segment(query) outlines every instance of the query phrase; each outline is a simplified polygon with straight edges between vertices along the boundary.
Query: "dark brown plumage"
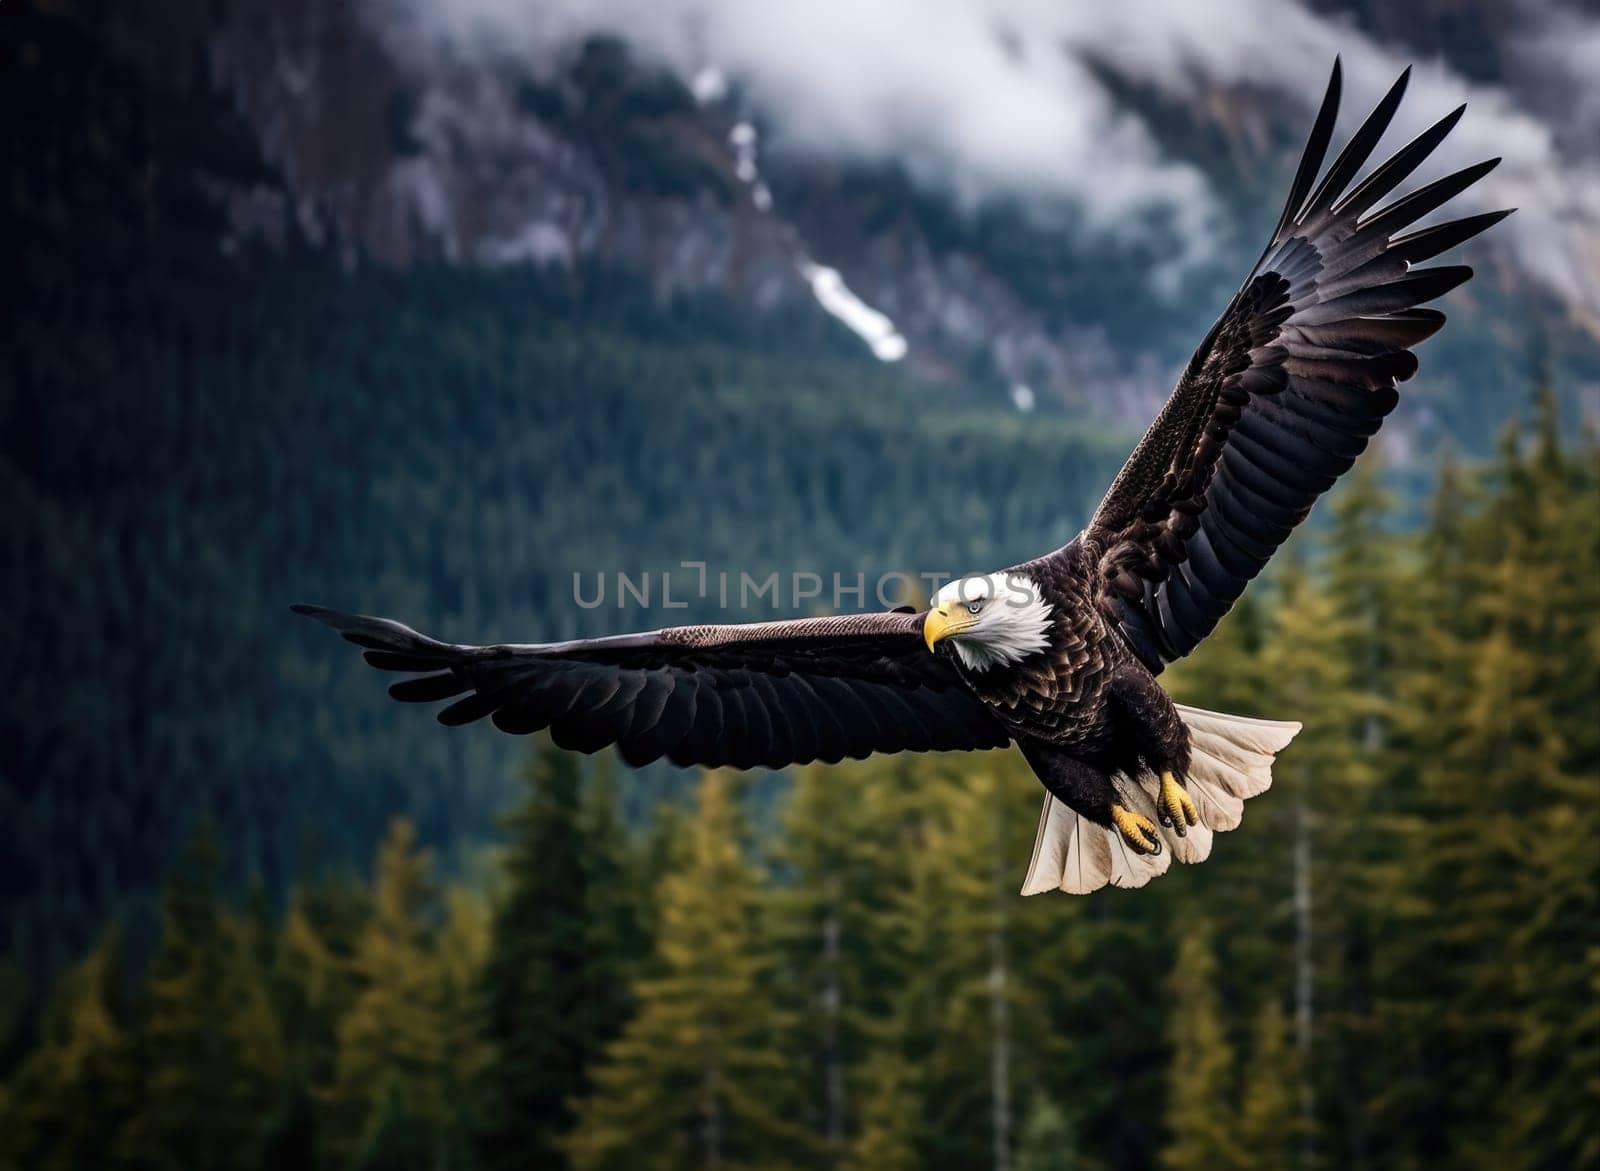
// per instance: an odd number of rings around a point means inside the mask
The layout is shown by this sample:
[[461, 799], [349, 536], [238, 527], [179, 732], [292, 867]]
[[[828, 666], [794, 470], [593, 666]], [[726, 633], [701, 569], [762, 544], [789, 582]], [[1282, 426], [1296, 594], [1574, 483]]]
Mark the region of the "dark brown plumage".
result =
[[1407, 85], [1407, 69], [1345, 148], [1315, 191], [1311, 190], [1332, 133], [1341, 88], [1337, 64], [1285, 207], [1263, 257], [1192, 358], [1170, 399], [1117, 478], [1083, 536], [1103, 552], [1107, 584], [1106, 611], [1151, 671], [1190, 652], [1208, 634], [1316, 500], [1351, 464], [1399, 401], [1396, 386], [1418, 370], [1411, 347], [1443, 327], [1444, 314], [1421, 306], [1471, 278], [1466, 266], [1413, 267], [1474, 236], [1510, 213], [1499, 211], [1397, 235], [1490, 172], [1499, 160], [1488, 160], [1436, 181], [1374, 213], [1375, 205], [1413, 172], [1459, 120], [1465, 107], [1453, 110], [1347, 192], [1391, 120]]
[[549, 730], [558, 746], [589, 752], [613, 744], [634, 765], [663, 757], [682, 765], [773, 767], [899, 751], [991, 749], [1016, 741], [1049, 793], [1026, 889], [1088, 890], [1104, 883], [1139, 885], [1166, 865], [1163, 842], [1187, 862], [1205, 857], [1213, 830], [1234, 828], [1240, 802], [1270, 784], [1270, 761], [1299, 727], [1176, 708], [1154, 677], [1204, 640], [1315, 502], [1353, 462], [1398, 401], [1396, 386], [1418, 369], [1410, 348], [1442, 327], [1444, 315], [1423, 306], [1472, 276], [1465, 266], [1414, 267], [1479, 233], [1509, 213], [1493, 212], [1401, 234], [1487, 173], [1497, 160], [1464, 169], [1379, 208], [1461, 118], [1457, 108], [1357, 183], [1357, 178], [1397, 109], [1410, 72], [1403, 74], [1318, 182], [1339, 105], [1340, 74], [1337, 62], [1282, 214], [1263, 255], [1191, 359], [1171, 396], [1118, 475], [1086, 529], [1066, 547], [1002, 573], [968, 580], [976, 597], [947, 586], [927, 614], [892, 613], [727, 626], [695, 626], [556, 644], [476, 647], [442, 644], [393, 622], [297, 605], [363, 648], [373, 667], [421, 676], [391, 686], [397, 700], [453, 702], [438, 715], [448, 725], [488, 718], [507, 733]]
[[521, 735], [549, 728], [557, 746], [589, 753], [615, 743], [627, 762], [638, 765], [663, 757], [681, 765], [781, 768], [790, 764], [864, 757], [876, 752], [964, 750], [1001, 747], [1009, 740], [1004, 730], [943, 659], [929, 655], [922, 641], [922, 615], [898, 612], [737, 625], [676, 627], [653, 632], [538, 646], [463, 647], [443, 644], [388, 620], [346, 615], [310, 606], [295, 606], [299, 612], [323, 621], [366, 650], [365, 659], [379, 669], [426, 674], [390, 686], [395, 699], [412, 702], [456, 700], [438, 714], [441, 722], [455, 726], [488, 717], [503, 731]]

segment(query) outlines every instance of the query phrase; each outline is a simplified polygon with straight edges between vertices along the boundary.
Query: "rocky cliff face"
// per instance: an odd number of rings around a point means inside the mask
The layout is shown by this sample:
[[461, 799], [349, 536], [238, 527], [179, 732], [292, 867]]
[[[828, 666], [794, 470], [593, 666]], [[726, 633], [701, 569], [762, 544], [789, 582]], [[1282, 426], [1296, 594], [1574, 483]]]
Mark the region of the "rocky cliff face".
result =
[[620, 268], [642, 275], [660, 296], [714, 291], [759, 312], [808, 304], [836, 315], [882, 358], [907, 360], [922, 376], [950, 380], [977, 375], [986, 392], [1025, 411], [1042, 400], [1122, 423], [1144, 419], [1165, 389], [1175, 354], [1117, 346], [1100, 321], [1053, 312], [1031, 301], [969, 241], [940, 242], [903, 207], [886, 218], [876, 183], [821, 159], [764, 159], [759, 132], [738, 98], [711, 72], [689, 84], [638, 63], [618, 41], [597, 38], [572, 46], [550, 77], [487, 71], [447, 60], [399, 61], [387, 54], [350, 0], [238, 1], [195, 22], [213, 83], [236, 104], [281, 181], [212, 183], [232, 226], [227, 248], [249, 239], [281, 244], [293, 236], [340, 253], [351, 263]]
[[[1141, 424], [1164, 395], [1176, 367], [1249, 258], [1296, 144], [1298, 114], [1241, 86], [1211, 85], [1199, 103], [1156, 110], [1177, 154], [1205, 167], [1218, 191], [1232, 200], [1217, 231], [1240, 229], [1178, 287], [1155, 292], [1159, 256], [1140, 248], [1089, 244], [1072, 233], [1070, 215], [1051, 225], [1026, 208], [961, 208], [892, 170], [871, 171], [793, 152], [767, 158], [758, 119], [714, 69], [686, 80], [636, 59], [619, 39], [593, 37], [555, 48], [537, 75], [520, 66], [398, 53], [383, 43], [360, 0], [170, 0], [159, 23], [86, 3], [80, 17], [154, 69], [195, 71], [194, 93], [231, 102], [268, 167], [204, 175], [203, 186], [226, 213], [225, 251], [255, 241], [335, 251], [349, 264], [539, 266], [581, 275], [595, 268], [633, 272], [662, 297], [712, 292], [760, 313], [805, 306], [833, 314], [878, 355], [1023, 411], [1046, 405], [1121, 426]], [[1517, 272], [1485, 251], [1498, 290], [1484, 302], [1464, 297], [1463, 311], [1488, 315], [1512, 344], [1518, 327], [1498, 306], [1530, 295]], [[1595, 367], [1593, 330], [1570, 329], [1571, 308], [1545, 305], [1559, 339], [1572, 335], [1586, 370]], [[1120, 90], [1129, 104], [1161, 100], [1128, 84]]]

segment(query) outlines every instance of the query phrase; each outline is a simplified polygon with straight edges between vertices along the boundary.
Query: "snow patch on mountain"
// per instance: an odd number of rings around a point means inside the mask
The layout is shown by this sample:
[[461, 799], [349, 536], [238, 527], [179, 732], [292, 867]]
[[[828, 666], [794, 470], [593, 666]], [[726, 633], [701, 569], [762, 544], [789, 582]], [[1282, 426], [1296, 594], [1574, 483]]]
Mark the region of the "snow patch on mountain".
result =
[[756, 164], [757, 136], [755, 129], [749, 122], [741, 121], [734, 126], [729, 134], [729, 142], [735, 154], [735, 173], [740, 180], [747, 184], [754, 183], [759, 176]]
[[714, 104], [724, 99], [728, 92], [728, 84], [725, 74], [715, 66], [707, 65], [698, 70], [690, 82], [690, 90], [697, 102], [702, 105]]
[[809, 284], [819, 304], [828, 312], [867, 342], [875, 357], [884, 362], [896, 362], [906, 356], [908, 344], [888, 316], [866, 304], [846, 284], [838, 271], [802, 257], [797, 264], [801, 274]]
[[501, 267], [522, 264], [541, 266], [557, 265], [570, 268], [575, 259], [571, 240], [565, 231], [554, 223], [535, 221], [526, 224], [511, 236], [487, 240], [479, 249], [480, 260], [489, 267]]

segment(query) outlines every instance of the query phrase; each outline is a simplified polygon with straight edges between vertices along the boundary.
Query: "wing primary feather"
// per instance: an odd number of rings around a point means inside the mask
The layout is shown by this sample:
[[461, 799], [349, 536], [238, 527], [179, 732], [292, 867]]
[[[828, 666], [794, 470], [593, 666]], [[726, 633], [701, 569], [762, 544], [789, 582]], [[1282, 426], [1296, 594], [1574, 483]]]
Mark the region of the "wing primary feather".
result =
[[1336, 56], [1326, 90], [1294, 176], [1282, 213], [1269, 241], [1277, 242], [1288, 224], [1296, 221], [1306, 202], [1306, 196], [1321, 168], [1336, 123], [1342, 88], [1342, 68], [1340, 59]]
[[1379, 210], [1371, 213], [1368, 218], [1359, 222], [1359, 231], [1363, 234], [1369, 231], [1379, 235], [1389, 235], [1432, 212], [1494, 170], [1502, 159], [1496, 157], [1462, 169], [1422, 187]]
[[1355, 177], [1386, 131], [1409, 83], [1411, 69], [1408, 65], [1341, 152], [1302, 212], [1300, 222], [1307, 223], [1326, 210]]
[[1315, 326], [1296, 327], [1295, 332], [1308, 343], [1318, 348], [1359, 355], [1374, 356], [1396, 348], [1408, 348], [1425, 340], [1442, 327], [1446, 319], [1442, 312], [1415, 306], [1389, 312], [1382, 316], [1366, 316]]
[[440, 711], [436, 717], [439, 723], [449, 726], [459, 726], [476, 721], [492, 714], [498, 703], [496, 694], [479, 692], [468, 696]]
[[1455, 127], [1467, 108], [1464, 102], [1394, 154], [1333, 207], [1334, 215], [1361, 214], [1406, 179], [1432, 152]]
[[432, 702], [459, 695], [473, 687], [471, 681], [452, 671], [443, 673], [399, 681], [391, 685], [388, 690], [391, 697], [402, 702]]
[[643, 672], [635, 669], [626, 669], [609, 675], [606, 686], [595, 689], [597, 700], [580, 709], [574, 708], [564, 719], [551, 722], [552, 737], [560, 747], [592, 753], [623, 738], [631, 722], [633, 701], [648, 682]]
[[1295, 326], [1317, 326], [1349, 319], [1378, 315], [1414, 307], [1442, 296], [1472, 277], [1474, 271], [1466, 265], [1445, 265], [1431, 268], [1415, 269], [1397, 280], [1356, 290], [1312, 307], [1296, 316]]
[[550, 723], [554, 723], [571, 714], [585, 710], [585, 705], [593, 703], [598, 696], [590, 696], [590, 691], [598, 691], [601, 681], [597, 676], [583, 671], [584, 664], [564, 664], [560, 674], [551, 676], [548, 689], [555, 694], [555, 700], [543, 714]]
[[1428, 260], [1472, 238], [1510, 215], [1516, 209], [1502, 209], [1431, 226], [1406, 235], [1393, 238], [1387, 252], [1413, 264]]
[[1217, 598], [1189, 568], [1187, 564], [1179, 567], [1174, 579], [1174, 605], [1184, 604], [1191, 609], [1196, 619], [1204, 622], [1207, 635], [1232, 606], [1228, 598]]
[[363, 660], [376, 669], [398, 672], [432, 672], [446, 665], [446, 661], [438, 658], [418, 656], [413, 654], [374, 649], [363, 650]]

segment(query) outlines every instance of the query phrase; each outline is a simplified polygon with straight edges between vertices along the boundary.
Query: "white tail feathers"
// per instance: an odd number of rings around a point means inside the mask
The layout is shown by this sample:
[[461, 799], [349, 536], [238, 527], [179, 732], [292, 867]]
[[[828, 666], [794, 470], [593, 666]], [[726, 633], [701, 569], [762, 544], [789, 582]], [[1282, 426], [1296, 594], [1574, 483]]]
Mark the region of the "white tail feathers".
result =
[[1200, 824], [1189, 829], [1185, 838], [1160, 825], [1156, 808], [1159, 780], [1148, 772], [1135, 779], [1120, 776], [1114, 779], [1125, 805], [1156, 823], [1165, 846], [1159, 855], [1141, 855], [1130, 849], [1116, 831], [1085, 819], [1047, 793], [1033, 853], [1022, 889], [1023, 896], [1055, 890], [1082, 895], [1107, 885], [1137, 889], [1167, 871], [1173, 858], [1192, 865], [1208, 858], [1214, 833], [1232, 830], [1240, 824], [1244, 800], [1264, 792], [1270, 786], [1272, 761], [1301, 729], [1300, 723], [1259, 720], [1176, 705], [1190, 735], [1191, 761], [1186, 788], [1198, 811]]

